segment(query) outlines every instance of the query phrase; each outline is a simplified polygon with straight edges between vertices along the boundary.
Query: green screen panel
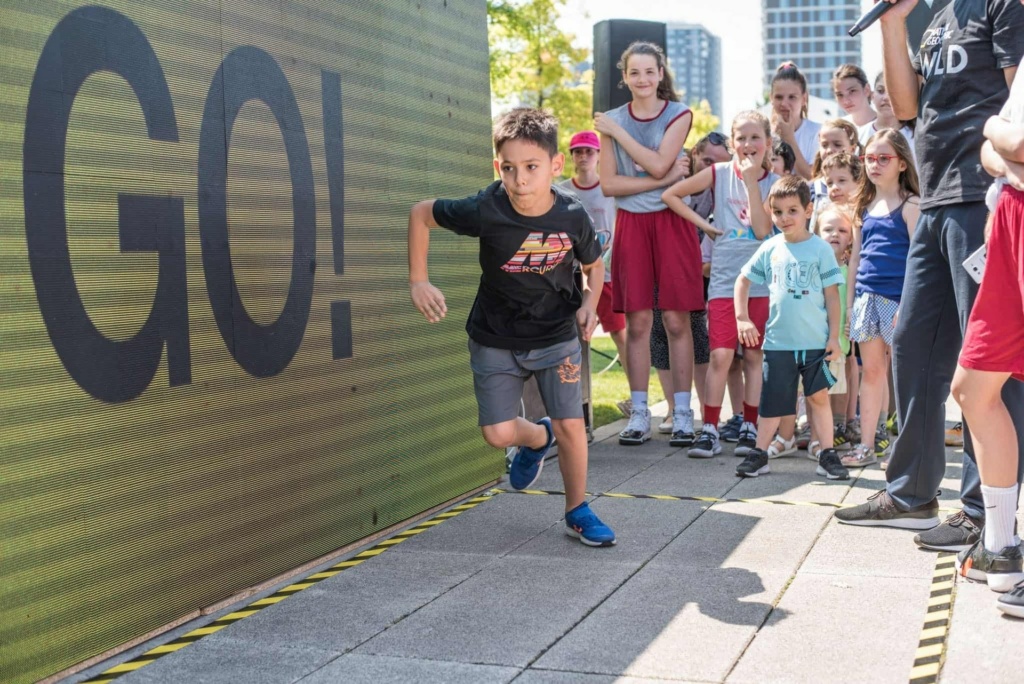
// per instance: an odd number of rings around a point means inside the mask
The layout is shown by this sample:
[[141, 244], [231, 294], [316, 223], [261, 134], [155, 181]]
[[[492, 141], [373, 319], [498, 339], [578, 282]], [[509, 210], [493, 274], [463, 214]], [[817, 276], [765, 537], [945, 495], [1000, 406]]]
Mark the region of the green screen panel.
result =
[[485, 448], [479, 436], [463, 327], [477, 284], [476, 244], [441, 231], [433, 236], [431, 275], [448, 299], [450, 316], [442, 325], [428, 326], [408, 301], [406, 248], [407, 209], [420, 198], [467, 195], [490, 181], [490, 122], [485, 2], [471, 1], [192, 1], [85, 3], [13, 0], [0, 9], [0, 666], [0, 681], [27, 682], [49, 675], [497, 478], [503, 469], [501, 453]]

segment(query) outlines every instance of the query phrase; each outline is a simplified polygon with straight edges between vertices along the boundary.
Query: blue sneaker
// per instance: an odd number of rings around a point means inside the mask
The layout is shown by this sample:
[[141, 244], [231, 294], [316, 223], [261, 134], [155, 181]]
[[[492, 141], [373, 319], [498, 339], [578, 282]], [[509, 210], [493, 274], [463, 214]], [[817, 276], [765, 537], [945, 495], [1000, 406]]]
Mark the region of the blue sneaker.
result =
[[590, 509], [588, 503], [584, 503], [565, 514], [566, 528], [566, 533], [570, 536], [577, 538], [585, 545], [597, 547], [605, 547], [615, 545], [616, 541], [614, 532], [599, 519]]
[[544, 447], [539, 450], [535, 450], [525, 446], [520, 447], [513, 458], [509, 471], [509, 482], [513, 489], [518, 490], [526, 489], [536, 482], [541, 473], [545, 456], [554, 440], [553, 430], [550, 418], [545, 417], [537, 421], [538, 425], [543, 425], [547, 431], [548, 440]]

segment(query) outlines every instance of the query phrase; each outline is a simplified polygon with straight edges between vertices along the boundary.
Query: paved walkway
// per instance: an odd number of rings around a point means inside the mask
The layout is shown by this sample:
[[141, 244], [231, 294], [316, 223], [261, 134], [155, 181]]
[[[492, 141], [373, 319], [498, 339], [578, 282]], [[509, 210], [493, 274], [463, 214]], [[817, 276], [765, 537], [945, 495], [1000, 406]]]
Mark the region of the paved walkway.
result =
[[[1001, 617], [986, 586], [956, 582], [948, 638], [940, 626], [921, 636], [924, 623], [941, 624], [950, 595], [947, 569], [933, 582], [938, 555], [917, 550], [906, 531], [839, 526], [832, 516], [835, 504], [858, 504], [884, 483], [884, 473], [872, 467], [847, 483], [830, 483], [814, 475], [814, 465], [804, 457], [773, 460], [771, 475], [738, 480], [730, 448], [713, 461], [691, 460], [660, 436], [640, 448], [619, 447], [613, 425], [600, 429], [591, 450], [590, 492], [745, 500], [741, 503], [599, 496], [592, 507], [618, 531], [619, 545], [608, 549], [588, 549], [563, 534], [562, 496], [502, 493], [437, 524], [364, 561], [116, 680], [125, 684], [228, 682], [260, 683], [509, 682], [532, 684], [678, 681], [695, 682], [908, 682], [917, 657], [923, 682], [928, 681], [929, 663], [945, 657], [940, 682], [1021, 682], [1024, 669], [1024, 622]], [[942, 505], [956, 505], [960, 454], [949, 451]], [[202, 626], [194, 622], [118, 658], [123, 661]], [[556, 464], [549, 461], [536, 488], [555, 491], [563, 489]], [[114, 665], [107, 663], [66, 681], [82, 681]], [[767, 499], [810, 505], [768, 504]]]

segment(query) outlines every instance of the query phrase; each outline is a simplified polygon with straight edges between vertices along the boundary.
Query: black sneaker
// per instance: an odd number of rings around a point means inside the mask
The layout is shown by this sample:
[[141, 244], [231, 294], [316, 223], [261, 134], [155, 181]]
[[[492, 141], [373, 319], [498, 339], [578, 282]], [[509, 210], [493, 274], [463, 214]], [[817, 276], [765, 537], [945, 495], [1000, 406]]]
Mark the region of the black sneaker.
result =
[[830, 480], [848, 480], [850, 476], [848, 470], [842, 463], [835, 449], [827, 449], [821, 452], [816, 472], [818, 475], [823, 476]]
[[763, 450], [753, 447], [747, 454], [743, 462], [737, 466], [736, 471], [737, 476], [744, 477], [757, 477], [760, 475], [770, 473], [769, 459], [767, 453]]
[[755, 425], [749, 422], [744, 422], [741, 427], [737, 444], [734, 451], [734, 455], [740, 457], [745, 457], [756, 448], [757, 433], [757, 429]]
[[883, 427], [876, 432], [874, 443], [874, 448], [877, 458], [882, 459], [888, 454], [891, 444], [887, 430]]
[[706, 423], [703, 428], [700, 436], [687, 453], [690, 458], [711, 458], [721, 453], [722, 449], [719, 440], [719, 436], [715, 426]]
[[965, 551], [981, 538], [982, 526], [982, 521], [974, 519], [962, 510], [950, 516], [939, 525], [919, 534], [915, 535], [914, 540], [918, 546], [929, 550], [953, 552]]
[[864, 504], [836, 511], [835, 516], [840, 523], [861, 526], [878, 526], [922, 530], [930, 529], [939, 523], [938, 512], [938, 500], [934, 499], [927, 504], [915, 510], [907, 511], [900, 509], [885, 488], [872, 495]]
[[986, 582], [991, 590], [1001, 593], [1008, 592], [1017, 583], [1024, 580], [1024, 558], [1019, 545], [1008, 546], [997, 553], [989, 551], [984, 547], [983, 539], [979, 539], [970, 548], [960, 552], [957, 556], [956, 563], [957, 572], [963, 577], [978, 581]]
[[720, 437], [722, 441], [731, 442], [736, 442], [739, 438], [739, 433], [744, 421], [742, 414], [736, 414], [726, 421], [721, 428]]
[[1008, 615], [1015, 617], [1024, 619], [1024, 581], [1022, 581], [1008, 592], [998, 599], [997, 604], [999, 610]]

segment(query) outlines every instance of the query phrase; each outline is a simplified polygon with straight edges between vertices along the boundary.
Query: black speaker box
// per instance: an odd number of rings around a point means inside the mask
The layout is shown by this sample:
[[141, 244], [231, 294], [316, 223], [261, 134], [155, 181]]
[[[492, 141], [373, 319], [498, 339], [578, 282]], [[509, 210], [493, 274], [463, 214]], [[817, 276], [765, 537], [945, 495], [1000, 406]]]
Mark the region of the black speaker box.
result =
[[598, 22], [594, 27], [593, 51], [595, 76], [594, 81], [593, 107], [595, 112], [604, 112], [627, 103], [631, 98], [628, 90], [625, 86], [619, 87], [621, 80], [621, 71], [616, 65], [622, 54], [631, 43], [639, 40], [651, 42], [659, 46], [664, 50], [666, 46], [666, 24], [659, 22], [614, 19]]

